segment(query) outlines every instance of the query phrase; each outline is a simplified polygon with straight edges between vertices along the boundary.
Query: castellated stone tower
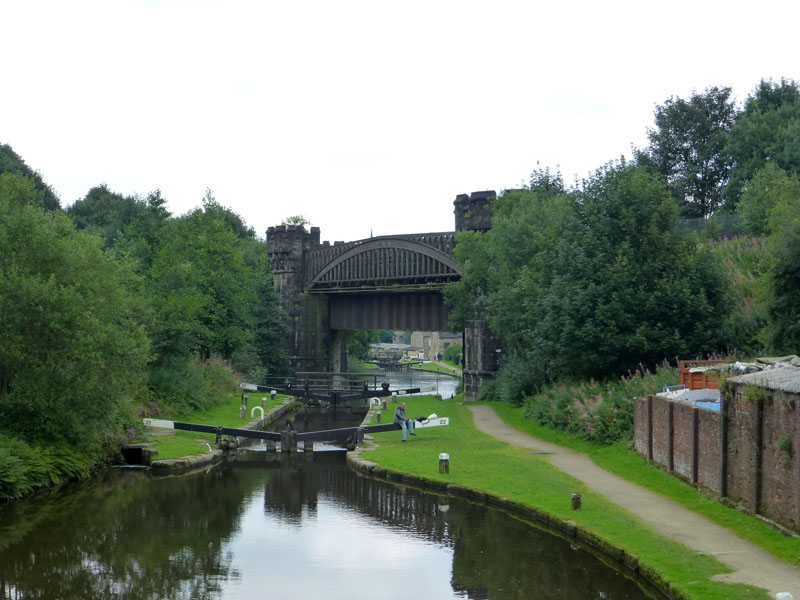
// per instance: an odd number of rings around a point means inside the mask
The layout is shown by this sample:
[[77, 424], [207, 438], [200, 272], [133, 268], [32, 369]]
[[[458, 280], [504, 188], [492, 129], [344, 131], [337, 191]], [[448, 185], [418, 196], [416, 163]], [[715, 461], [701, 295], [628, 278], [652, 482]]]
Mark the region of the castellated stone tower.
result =
[[[464, 335], [464, 360], [463, 371], [465, 400], [476, 400], [483, 383], [493, 378], [498, 369], [502, 352], [498, 342], [481, 312], [481, 307], [476, 306], [474, 318], [466, 321]], [[473, 231], [484, 232], [491, 229], [491, 200], [497, 196], [494, 191], [473, 192], [469, 195], [463, 194], [457, 196], [454, 205], [456, 231]]]
[[309, 231], [299, 225], [268, 227], [266, 239], [269, 264], [274, 276], [274, 283], [283, 307], [289, 318], [289, 338], [286, 343], [291, 365], [295, 370], [306, 371], [325, 371], [328, 367], [328, 359], [326, 349], [329, 344], [329, 335], [327, 298], [323, 296], [313, 296], [306, 293], [304, 289], [310, 251], [320, 246], [320, 227], [311, 227]]
[[470, 230], [475, 231], [488, 231], [491, 227], [491, 217], [492, 215], [490, 205], [492, 199], [497, 197], [495, 191], [482, 191], [469, 194], [461, 194], [457, 196], [454, 202], [455, 222], [455, 227], [456, 231]]

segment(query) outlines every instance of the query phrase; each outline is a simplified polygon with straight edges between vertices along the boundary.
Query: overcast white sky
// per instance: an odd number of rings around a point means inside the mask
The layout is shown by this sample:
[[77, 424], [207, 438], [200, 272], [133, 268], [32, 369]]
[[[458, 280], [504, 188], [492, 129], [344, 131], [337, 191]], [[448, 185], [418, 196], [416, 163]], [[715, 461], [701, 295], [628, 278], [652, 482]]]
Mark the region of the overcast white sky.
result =
[[8, 144], [47, 179], [67, 207], [100, 182], [125, 195], [161, 189], [174, 215], [200, 205], [207, 187], [219, 202], [240, 214], [260, 234], [289, 215], [303, 214], [322, 229], [322, 239], [349, 240], [378, 235], [454, 229], [452, 201], [458, 193], [518, 187], [538, 164], [561, 170], [568, 182], [645, 143], [654, 108], [671, 95], [684, 97], [713, 85], [731, 86], [737, 99], [743, 100], [762, 78], [800, 78], [797, 32], [800, 2], [766, 0], [761, 2], [643, 1], [458, 2], [179, 0], [0, 0], [0, 54], [3, 58], [0, 98], [0, 143]]

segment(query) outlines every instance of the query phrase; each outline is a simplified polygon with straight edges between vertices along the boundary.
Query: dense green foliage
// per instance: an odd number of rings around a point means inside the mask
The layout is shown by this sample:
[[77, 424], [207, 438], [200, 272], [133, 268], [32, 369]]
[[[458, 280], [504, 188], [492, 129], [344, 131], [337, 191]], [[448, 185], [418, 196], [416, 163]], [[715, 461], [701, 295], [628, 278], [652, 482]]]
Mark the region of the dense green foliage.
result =
[[779, 82], [761, 81], [745, 103], [744, 109], [738, 116], [729, 138], [727, 148], [732, 164], [729, 184], [726, 190], [727, 201], [731, 207], [737, 205], [741, 195], [747, 188], [749, 182], [761, 168], [771, 163], [791, 175], [800, 175], [800, 87], [795, 81], [783, 79]]
[[60, 205], [59, 198], [38, 172], [31, 169], [17, 153], [8, 145], [0, 144], [0, 174], [7, 173], [22, 175], [32, 180], [34, 185], [36, 199], [44, 209], [52, 211], [60, 210]]
[[460, 365], [460, 361], [462, 357], [463, 351], [463, 346], [459, 344], [452, 344], [444, 349], [442, 358], [445, 361]]
[[93, 189], [66, 214], [51, 202], [36, 180], [27, 177], [23, 162], [5, 145], [0, 154], [0, 246], [0, 416], [0, 497], [14, 497], [69, 476], [85, 475], [94, 465], [111, 459], [120, 442], [136, 436], [136, 409], [177, 415], [196, 409], [207, 409], [227, 395], [243, 376], [233, 374], [234, 369], [255, 380], [287, 370], [288, 362], [282, 345], [286, 319], [278, 304], [264, 244], [238, 215], [220, 205], [208, 192], [202, 206], [181, 217], [171, 217], [158, 190], [143, 198], [118, 195], [103, 185]]
[[558, 176], [536, 172], [529, 188], [505, 193], [493, 205], [493, 228], [485, 234], [470, 232], [460, 235], [457, 256], [466, 265], [463, 279], [445, 291], [457, 327], [476, 310], [482, 311], [504, 346], [506, 360], [495, 391], [503, 399], [520, 403], [522, 397], [558, 379], [618, 376], [641, 364], [656, 366], [665, 356], [694, 355], [714, 348], [722, 342], [719, 325], [727, 309], [726, 280], [710, 255], [697, 247], [696, 240], [676, 229], [677, 207], [663, 184], [641, 167], [623, 163], [605, 166], [579, 188], [565, 190]]
[[43, 211], [35, 202], [35, 188], [30, 179], [4, 173], [0, 178], [0, 269], [0, 340], [0, 422], [14, 425], [12, 433], [29, 442], [65, 443], [77, 447], [91, 447], [101, 435], [123, 422], [128, 398], [140, 391], [149, 354], [149, 341], [136, 317], [141, 306], [138, 298], [127, 291], [138, 284], [130, 264], [104, 254], [97, 237], [76, 232], [65, 215]]
[[179, 218], [169, 218], [159, 192], [137, 202], [140, 209], [122, 230], [111, 249], [116, 255], [133, 259], [142, 278], [140, 292], [148, 307], [146, 326], [153, 346], [153, 360], [150, 367], [150, 387], [153, 397], [179, 411], [208, 407], [216, 393], [214, 383], [220, 375], [209, 371], [212, 357], [225, 361], [254, 380], [262, 380], [267, 373], [280, 374], [286, 370], [288, 363], [281, 340], [286, 326], [283, 312], [279, 309], [270, 271], [267, 264], [265, 243], [235, 213], [220, 205], [208, 191], [202, 206]]
[[16, 496], [36, 486], [58, 481], [63, 477], [86, 472], [131, 418], [131, 399], [144, 391], [150, 342], [137, 316], [144, 307], [140, 298], [128, 292], [139, 284], [131, 264], [104, 254], [98, 237], [76, 232], [68, 218], [59, 212], [46, 210], [33, 180], [20, 175], [5, 172], [0, 177], [0, 337], [0, 469], [0, 496]]
[[597, 381], [593, 379], [577, 383], [562, 383], [549, 386], [526, 398], [523, 408], [525, 416], [541, 424], [579, 435], [585, 439], [605, 444], [631, 439], [633, 432], [633, 399], [662, 391], [664, 387], [677, 384], [678, 380], [677, 370], [665, 362], [651, 372], [649, 368], [641, 366], [616, 380]]
[[348, 355], [357, 361], [364, 361], [370, 358], [370, 353], [371, 345], [375, 343], [379, 343], [380, 335], [378, 331], [347, 331], [347, 347]]
[[[133, 222], [140, 219], [154, 200], [123, 196], [108, 189], [107, 185], [103, 184], [91, 189], [84, 198], [77, 201], [67, 210], [67, 214], [72, 217], [75, 227], [80, 230], [98, 233], [104, 239], [104, 247], [111, 247], [122, 232], [124, 228]], [[154, 192], [151, 198], [160, 197], [160, 192]]]

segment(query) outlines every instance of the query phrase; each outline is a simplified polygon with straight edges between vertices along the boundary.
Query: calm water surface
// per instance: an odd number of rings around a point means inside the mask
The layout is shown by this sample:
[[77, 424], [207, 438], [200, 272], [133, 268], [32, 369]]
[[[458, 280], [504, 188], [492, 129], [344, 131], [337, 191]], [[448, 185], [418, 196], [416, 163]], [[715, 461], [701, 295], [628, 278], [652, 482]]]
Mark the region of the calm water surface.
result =
[[391, 389], [404, 388], [420, 388], [422, 394], [437, 394], [442, 396], [442, 398], [449, 398], [455, 394], [460, 378], [445, 374], [428, 371], [416, 370], [390, 371], [379, 370], [378, 373], [377, 381], [385, 381], [391, 383]]
[[233, 460], [205, 472], [177, 477], [154, 477], [142, 470], [113, 470], [101, 479], [0, 508], [0, 598], [75, 599], [343, 599], [452, 599], [521, 600], [526, 599], [615, 600], [648, 598], [633, 582], [614, 572], [591, 555], [561, 539], [520, 522], [499, 511], [462, 501], [423, 493], [358, 476], [347, 469], [341, 452], [287, 455], [244, 450]]

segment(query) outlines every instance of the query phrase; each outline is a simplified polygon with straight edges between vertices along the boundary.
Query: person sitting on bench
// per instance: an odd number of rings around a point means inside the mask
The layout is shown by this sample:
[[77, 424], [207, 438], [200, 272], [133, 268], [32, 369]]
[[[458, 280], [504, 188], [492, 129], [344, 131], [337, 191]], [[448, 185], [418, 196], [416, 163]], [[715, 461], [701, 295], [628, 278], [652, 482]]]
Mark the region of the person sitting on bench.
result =
[[414, 420], [407, 417], [405, 411], [406, 403], [401, 403], [396, 409], [393, 422], [401, 427], [402, 431], [402, 441], [407, 442], [407, 432], [415, 436], [414, 427]]

